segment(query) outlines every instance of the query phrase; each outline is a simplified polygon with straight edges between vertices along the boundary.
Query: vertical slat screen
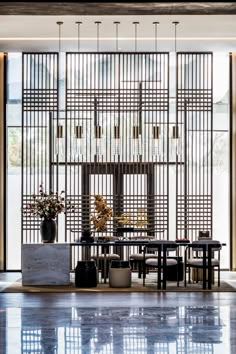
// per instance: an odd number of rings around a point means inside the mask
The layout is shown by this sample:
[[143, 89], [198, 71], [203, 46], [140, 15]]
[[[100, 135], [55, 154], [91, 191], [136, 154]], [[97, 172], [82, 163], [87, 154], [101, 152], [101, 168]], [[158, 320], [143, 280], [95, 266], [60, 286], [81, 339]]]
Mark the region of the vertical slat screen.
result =
[[[58, 108], [58, 53], [24, 53], [22, 57], [23, 63], [23, 71], [22, 84], [23, 88], [22, 107], [22, 205], [23, 210], [27, 204], [33, 201], [33, 195], [39, 195], [39, 186], [42, 184], [45, 191], [49, 192], [51, 188], [50, 181], [50, 141], [49, 137], [50, 129], [50, 118], [53, 113], [57, 116]], [[22, 242], [42, 242], [39, 234], [40, 220], [22, 212]]]
[[[212, 234], [212, 175], [213, 119], [213, 89], [212, 85], [213, 79], [212, 70], [213, 72], [212, 63], [213, 57], [212, 53], [177, 53], [177, 123], [179, 130], [180, 149], [177, 153], [177, 206], [176, 210], [177, 214], [177, 236], [190, 238], [192, 240], [196, 239], [200, 231], [208, 231]], [[180, 165], [179, 162], [185, 162]]]

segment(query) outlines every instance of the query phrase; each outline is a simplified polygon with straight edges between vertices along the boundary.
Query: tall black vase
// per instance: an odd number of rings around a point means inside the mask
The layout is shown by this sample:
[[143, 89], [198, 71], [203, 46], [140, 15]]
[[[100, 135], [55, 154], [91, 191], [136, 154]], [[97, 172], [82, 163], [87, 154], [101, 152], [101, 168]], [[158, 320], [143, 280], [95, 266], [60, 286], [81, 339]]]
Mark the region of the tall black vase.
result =
[[53, 243], [55, 240], [56, 236], [57, 226], [56, 221], [52, 219], [51, 220], [43, 219], [40, 226], [40, 231], [43, 244], [44, 243]]

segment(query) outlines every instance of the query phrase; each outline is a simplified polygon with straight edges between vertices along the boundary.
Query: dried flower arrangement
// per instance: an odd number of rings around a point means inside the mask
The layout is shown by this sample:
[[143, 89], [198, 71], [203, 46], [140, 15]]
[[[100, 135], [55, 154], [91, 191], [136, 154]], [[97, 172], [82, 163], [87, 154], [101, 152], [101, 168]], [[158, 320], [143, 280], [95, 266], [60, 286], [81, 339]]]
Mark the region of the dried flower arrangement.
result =
[[58, 215], [59, 214], [64, 212], [65, 214], [65, 205], [64, 196], [63, 198], [64, 191], [60, 191], [62, 192], [60, 194], [52, 192], [52, 191], [47, 194], [43, 189], [43, 185], [40, 185], [39, 190], [39, 194], [38, 196], [34, 195], [32, 196], [33, 200], [33, 202], [27, 204], [26, 208], [24, 211], [25, 214], [35, 216], [45, 220], [50, 220], [55, 219]]
[[108, 220], [112, 217], [112, 210], [107, 204], [106, 200], [100, 195], [95, 195], [95, 201], [94, 203], [95, 207], [95, 211], [96, 215], [91, 215], [91, 216], [90, 220], [93, 221], [95, 228], [96, 231], [105, 231], [107, 230], [107, 226], [106, 224]]

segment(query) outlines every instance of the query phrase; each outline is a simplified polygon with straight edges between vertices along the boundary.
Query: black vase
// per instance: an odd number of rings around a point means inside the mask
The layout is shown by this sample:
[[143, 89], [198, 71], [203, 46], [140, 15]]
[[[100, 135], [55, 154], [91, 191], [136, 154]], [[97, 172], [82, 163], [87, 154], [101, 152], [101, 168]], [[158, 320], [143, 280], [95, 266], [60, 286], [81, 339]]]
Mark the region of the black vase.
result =
[[83, 232], [82, 230], [82, 235], [80, 239], [81, 242], [93, 243], [94, 241], [94, 237], [93, 239], [92, 234], [90, 230], [84, 230]]
[[52, 219], [49, 220], [45, 219], [41, 221], [40, 230], [42, 241], [44, 243], [52, 243], [55, 241], [57, 228], [56, 221]]

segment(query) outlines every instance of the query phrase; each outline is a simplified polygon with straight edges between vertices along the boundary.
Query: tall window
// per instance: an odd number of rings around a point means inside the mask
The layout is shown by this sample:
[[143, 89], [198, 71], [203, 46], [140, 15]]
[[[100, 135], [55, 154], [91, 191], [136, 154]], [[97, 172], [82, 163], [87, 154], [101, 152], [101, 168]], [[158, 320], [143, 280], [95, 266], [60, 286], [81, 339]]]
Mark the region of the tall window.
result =
[[7, 256], [7, 270], [21, 269], [21, 137], [22, 133], [21, 128], [22, 89], [22, 53], [9, 53], [8, 56], [7, 91], [7, 168]]

